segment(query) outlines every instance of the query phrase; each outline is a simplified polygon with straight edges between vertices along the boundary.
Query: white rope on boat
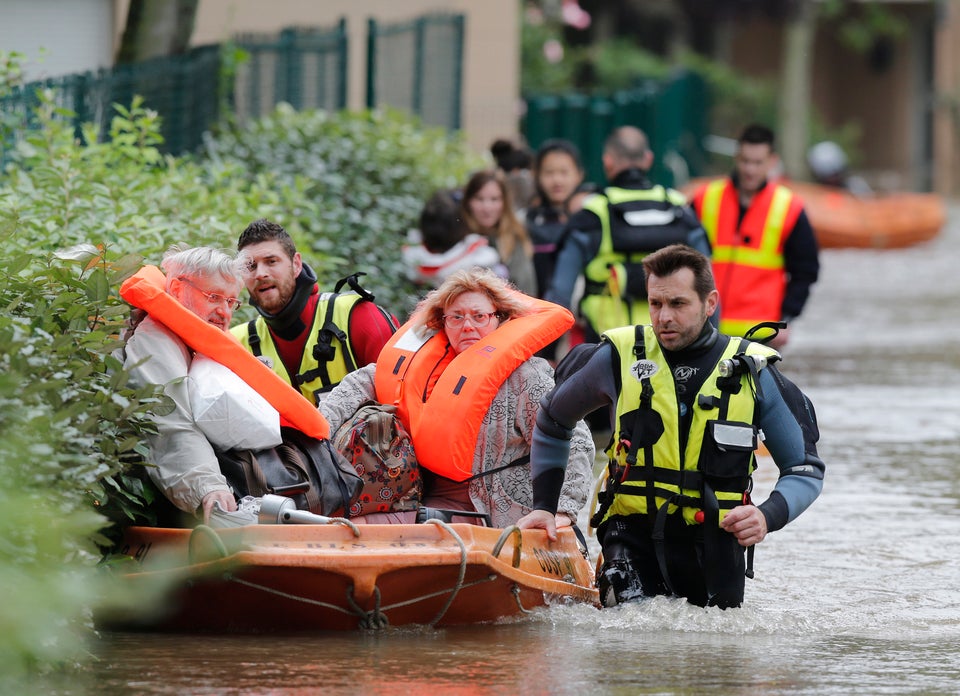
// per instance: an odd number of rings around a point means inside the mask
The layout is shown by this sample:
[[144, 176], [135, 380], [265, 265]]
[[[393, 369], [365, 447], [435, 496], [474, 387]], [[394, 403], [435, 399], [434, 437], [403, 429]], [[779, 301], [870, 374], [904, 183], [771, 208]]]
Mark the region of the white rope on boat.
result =
[[[457, 581], [452, 587], [442, 589], [389, 605], [380, 606], [380, 589], [374, 585], [374, 608], [367, 612], [357, 604], [353, 595], [353, 586], [348, 586], [346, 598], [350, 606], [349, 610], [331, 603], [300, 596], [237, 577], [232, 573], [224, 573], [224, 579], [283, 598], [336, 611], [345, 614], [358, 616], [360, 628], [380, 630], [390, 625], [386, 612], [396, 608], [412, 605], [445, 594], [449, 595], [444, 605], [435, 617], [426, 625], [433, 627], [442, 619], [461, 590], [496, 580], [498, 574], [492, 573], [483, 578], [465, 583], [465, 577], [468, 557], [466, 545], [455, 529], [442, 520], [432, 519], [426, 522], [439, 526], [449, 533], [460, 547], [460, 561]], [[523, 613], [532, 613], [520, 602], [520, 586], [514, 582], [510, 591], [514, 596], [518, 609]], [[497, 554], [502, 549], [503, 541], [513, 532], [519, 533], [519, 529], [507, 529], [498, 544]], [[220, 542], [219, 536], [211, 529], [206, 533]]]

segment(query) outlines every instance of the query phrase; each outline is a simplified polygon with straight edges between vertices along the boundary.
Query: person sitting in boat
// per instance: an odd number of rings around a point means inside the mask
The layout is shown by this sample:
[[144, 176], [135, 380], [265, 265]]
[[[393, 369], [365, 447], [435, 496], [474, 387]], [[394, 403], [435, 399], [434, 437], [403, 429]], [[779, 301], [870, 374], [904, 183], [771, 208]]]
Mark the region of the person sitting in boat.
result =
[[[202, 513], [204, 522], [208, 521], [215, 504], [229, 513], [238, 510], [235, 496], [222, 473], [214, 447], [195, 422], [191, 405], [188, 375], [195, 355], [176, 333], [147, 314], [127, 333], [125, 346], [118, 353], [134, 384], [163, 384], [164, 394], [172, 400], [174, 408], [165, 415], [153, 414], [157, 433], [144, 435], [150, 451], [148, 475], [168, 500], [180, 510], [190, 514]], [[166, 276], [166, 292], [194, 314], [218, 329], [227, 332], [234, 311], [241, 303], [238, 297], [244, 284], [236, 260], [222, 251], [207, 247], [190, 247], [174, 245], [165, 253], [161, 266]]]
[[[508, 527], [537, 507], [530, 475], [529, 456], [539, 399], [555, 386], [550, 364], [533, 354], [568, 330], [573, 316], [562, 307], [520, 293], [489, 269], [476, 268], [455, 273], [423, 299], [408, 322], [387, 342], [375, 365], [364, 367], [348, 375], [318, 407], [334, 432], [367, 401], [396, 405], [398, 417], [410, 433], [424, 482], [421, 519], [439, 509], [487, 514], [493, 527]], [[555, 523], [562, 526], [573, 525], [591, 487], [594, 445], [586, 424], [581, 420], [571, 430], [569, 465], [551, 490], [559, 496]], [[405, 523], [416, 521], [416, 511], [370, 514], [365, 521]], [[475, 517], [447, 516], [456, 522], [477, 522]]]
[[[259, 218], [248, 225], [238, 239], [237, 250], [243, 265], [243, 277], [252, 305], [258, 313], [257, 318], [231, 328], [232, 333], [248, 350], [315, 404], [347, 373], [359, 366], [373, 363], [388, 338], [399, 327], [396, 318], [386, 309], [375, 303], [375, 297], [360, 286], [356, 274], [341, 280], [331, 292], [320, 292], [316, 274], [302, 258], [288, 232], [279, 223]], [[345, 282], [350, 290], [339, 290]]]

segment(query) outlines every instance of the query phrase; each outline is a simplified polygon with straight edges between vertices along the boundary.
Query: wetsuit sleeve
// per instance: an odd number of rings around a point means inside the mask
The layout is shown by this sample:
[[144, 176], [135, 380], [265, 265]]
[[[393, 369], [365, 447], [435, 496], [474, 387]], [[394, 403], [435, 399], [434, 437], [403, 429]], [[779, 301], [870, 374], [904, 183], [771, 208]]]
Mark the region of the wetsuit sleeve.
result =
[[545, 299], [571, 309], [576, 281], [587, 265], [596, 255], [599, 249], [600, 237], [600, 220], [593, 212], [582, 210], [570, 218], [561, 240], [554, 275]]
[[784, 245], [784, 265], [788, 278], [782, 308], [782, 316], [788, 320], [800, 315], [808, 299], [812, 285], [817, 281], [819, 273], [819, 250], [815, 235], [805, 211], [801, 211], [791, 232]]
[[376, 305], [372, 302], [358, 302], [351, 313], [348, 330], [351, 344], [359, 366], [367, 365], [375, 362], [380, 352], [399, 325], [395, 317]]
[[579, 422], [593, 410], [616, 403], [615, 386], [612, 371], [611, 355], [612, 347], [603, 344], [581, 368], [571, 374], [541, 400], [531, 446], [531, 471], [533, 482], [533, 508], [556, 512], [559, 495], [567, 462], [570, 457], [570, 441]]
[[773, 367], [769, 367], [760, 373], [761, 400], [759, 424], [765, 436], [765, 444], [780, 471], [780, 476], [769, 498], [758, 506], [767, 519], [768, 531], [775, 531], [796, 518], [813, 503], [822, 490], [825, 467], [817, 452], [816, 441], [819, 435], [812, 405], [799, 389]]

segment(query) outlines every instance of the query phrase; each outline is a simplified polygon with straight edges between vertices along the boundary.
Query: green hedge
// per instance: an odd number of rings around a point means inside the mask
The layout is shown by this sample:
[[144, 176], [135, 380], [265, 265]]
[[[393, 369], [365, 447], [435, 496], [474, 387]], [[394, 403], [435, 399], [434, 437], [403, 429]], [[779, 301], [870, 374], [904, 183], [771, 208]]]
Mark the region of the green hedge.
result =
[[158, 118], [135, 101], [130, 109], [119, 109], [104, 143], [88, 127], [82, 147], [48, 96], [40, 112], [41, 127], [30, 134], [0, 179], [0, 357], [0, 583], [6, 594], [0, 609], [0, 680], [35, 679], [42, 671], [79, 662], [91, 628], [90, 605], [114, 590], [95, 564], [115, 536], [109, 521], [142, 520], [144, 490], [136, 474], [145, 451], [140, 443], [152, 410], [166, 407], [156, 388], [130, 389], [120, 363], [111, 356], [129, 309], [117, 296], [118, 284], [144, 262], [159, 263], [163, 251], [175, 241], [232, 248], [246, 223], [261, 216], [276, 219], [289, 228], [325, 284], [352, 269], [369, 271], [371, 289], [400, 316], [412, 300], [412, 288], [400, 281], [399, 249], [404, 231], [414, 223], [424, 199], [433, 188], [462, 182], [468, 170], [483, 163], [462, 141], [396, 113], [295, 113], [285, 107], [262, 121], [212, 139], [206, 156], [178, 159], [160, 155]]

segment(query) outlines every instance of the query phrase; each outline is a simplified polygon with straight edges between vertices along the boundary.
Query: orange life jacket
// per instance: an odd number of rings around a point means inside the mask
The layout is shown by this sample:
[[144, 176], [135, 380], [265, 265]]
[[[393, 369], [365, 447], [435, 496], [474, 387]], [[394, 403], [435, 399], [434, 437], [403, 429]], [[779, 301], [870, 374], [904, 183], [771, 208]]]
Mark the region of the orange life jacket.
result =
[[747, 329], [762, 321], [780, 320], [787, 279], [784, 267], [783, 248], [803, 207], [801, 199], [784, 186], [770, 183], [755, 195], [742, 221], [738, 221], [739, 203], [737, 190], [729, 179], [719, 179], [708, 184], [695, 195], [693, 204], [711, 243], [713, 271], [721, 302], [720, 331], [729, 335], [742, 336]]
[[494, 331], [459, 354], [455, 354], [443, 330], [424, 339], [414, 329], [415, 316], [397, 331], [383, 348], [377, 361], [375, 381], [378, 402], [396, 405], [398, 416], [410, 432], [419, 464], [439, 475], [461, 482], [473, 474], [473, 462], [482, 421], [495, 395], [512, 372], [537, 351], [563, 335], [574, 323], [573, 315], [562, 306], [532, 298], [527, 298], [534, 308], [532, 313], [506, 321]]
[[144, 310], [154, 319], [175, 333], [186, 345], [228, 367], [268, 401], [280, 413], [282, 425], [288, 425], [314, 438], [329, 438], [329, 425], [313, 404], [245, 349], [234, 336], [202, 320], [165, 291], [165, 277], [157, 266], [146, 265], [121, 284], [120, 296], [130, 304]]

